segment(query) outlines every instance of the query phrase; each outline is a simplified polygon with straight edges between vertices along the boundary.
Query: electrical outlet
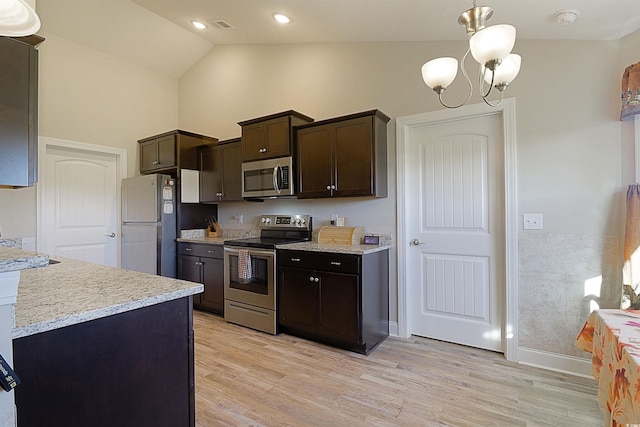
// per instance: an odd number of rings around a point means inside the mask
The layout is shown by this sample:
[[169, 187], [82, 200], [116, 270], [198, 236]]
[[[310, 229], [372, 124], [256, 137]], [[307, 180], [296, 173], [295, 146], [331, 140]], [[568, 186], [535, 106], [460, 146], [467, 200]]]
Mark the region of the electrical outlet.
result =
[[528, 230], [543, 230], [543, 214], [539, 213], [533, 214], [523, 214], [523, 229]]
[[233, 217], [233, 219], [239, 224], [243, 224], [243, 216], [242, 214], [238, 214]]

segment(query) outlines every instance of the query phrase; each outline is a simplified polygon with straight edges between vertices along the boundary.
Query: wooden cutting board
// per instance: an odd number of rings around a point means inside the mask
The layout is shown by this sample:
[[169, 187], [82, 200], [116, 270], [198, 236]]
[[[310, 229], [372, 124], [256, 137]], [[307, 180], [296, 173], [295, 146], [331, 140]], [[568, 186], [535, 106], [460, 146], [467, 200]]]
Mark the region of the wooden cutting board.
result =
[[364, 227], [350, 227], [346, 226], [342, 227], [334, 226], [323, 226], [320, 230], [318, 236], [318, 243], [342, 244], [351, 245], [356, 245], [360, 244], [364, 235]]

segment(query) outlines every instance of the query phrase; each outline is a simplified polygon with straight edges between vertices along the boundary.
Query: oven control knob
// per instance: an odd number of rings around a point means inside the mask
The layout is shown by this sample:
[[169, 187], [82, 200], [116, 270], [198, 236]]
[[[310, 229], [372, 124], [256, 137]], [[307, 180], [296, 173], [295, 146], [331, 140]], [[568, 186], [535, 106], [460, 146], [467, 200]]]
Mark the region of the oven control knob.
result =
[[271, 221], [272, 220], [268, 217], [264, 218], [263, 219], [266, 224], [269, 224]]

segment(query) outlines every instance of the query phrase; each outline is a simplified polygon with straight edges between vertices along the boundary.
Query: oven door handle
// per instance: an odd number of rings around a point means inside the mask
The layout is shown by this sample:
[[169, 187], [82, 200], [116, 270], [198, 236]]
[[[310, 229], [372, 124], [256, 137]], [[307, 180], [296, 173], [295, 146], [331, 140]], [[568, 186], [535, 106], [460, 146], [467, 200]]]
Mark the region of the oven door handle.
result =
[[273, 183], [274, 189], [278, 195], [279, 194], [281, 193], [280, 184], [279, 186], [281, 172], [282, 168], [280, 164], [278, 163], [273, 169]]
[[241, 251], [239, 250], [245, 249], [249, 251], [249, 255], [252, 256], [260, 256], [260, 255], [268, 257], [273, 257], [274, 255], [274, 251], [269, 251], [257, 250], [254, 248], [244, 248], [240, 249], [240, 248], [224, 246], [224, 252], [231, 254], [237, 254]]

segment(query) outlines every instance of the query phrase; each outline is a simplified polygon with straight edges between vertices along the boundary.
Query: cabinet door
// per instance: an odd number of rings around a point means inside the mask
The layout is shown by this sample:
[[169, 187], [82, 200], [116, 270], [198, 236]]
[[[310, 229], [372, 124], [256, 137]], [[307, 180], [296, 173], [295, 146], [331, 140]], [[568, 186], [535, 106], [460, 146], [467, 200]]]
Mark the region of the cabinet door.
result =
[[239, 201], [243, 200], [242, 195], [242, 172], [241, 168], [242, 160], [242, 148], [240, 143], [234, 143], [220, 146], [221, 152], [222, 178], [222, 197], [224, 201]]
[[278, 309], [280, 326], [288, 327], [305, 332], [315, 332], [318, 322], [318, 306], [319, 290], [318, 283], [313, 280], [316, 277], [313, 271], [285, 267], [279, 269], [279, 287], [278, 291], [279, 299], [279, 305]]
[[323, 198], [332, 196], [331, 185], [333, 185], [332, 172], [332, 157], [330, 125], [313, 127], [300, 130], [297, 134], [297, 158], [298, 180], [298, 198]]
[[179, 255], [178, 262], [178, 278], [189, 281], [197, 283], [202, 283], [201, 274], [200, 258], [195, 256], [183, 255]]
[[359, 334], [360, 328], [360, 309], [359, 276], [353, 275], [321, 272], [317, 274], [320, 278], [320, 316], [318, 332], [324, 337], [357, 344], [360, 340]]
[[0, 104], [0, 127], [1, 131], [0, 140], [0, 160], [2, 164], [0, 168], [0, 185], [21, 186], [31, 186], [37, 179], [37, 52], [31, 45], [3, 36], [0, 40]]
[[262, 150], [266, 148], [264, 140], [263, 123], [261, 122], [248, 125], [242, 127], [242, 141], [244, 161], [258, 160], [263, 158]]
[[222, 173], [221, 169], [222, 163], [220, 157], [220, 151], [218, 146], [212, 146], [200, 150], [200, 198], [201, 202], [215, 202], [220, 201], [222, 193]]
[[172, 168], [176, 167], [176, 143], [174, 135], [168, 135], [157, 140], [158, 160], [157, 169], [165, 169]]
[[203, 265], [202, 273], [203, 277], [204, 291], [201, 295], [200, 305], [204, 308], [219, 314], [222, 314], [224, 309], [224, 285], [223, 280], [224, 276], [223, 259], [201, 258]]
[[375, 195], [374, 182], [374, 153], [372, 117], [364, 117], [334, 124], [335, 128], [334, 175], [336, 188], [333, 195], [337, 197], [362, 196]]
[[140, 152], [140, 172], [143, 173], [153, 171], [156, 169], [158, 161], [157, 144], [155, 140], [144, 142], [139, 144]]
[[269, 120], [264, 123], [264, 128], [267, 152], [264, 154], [264, 158], [269, 158], [286, 156], [290, 156], [290, 135], [291, 129], [289, 120], [289, 116], [275, 119]]

